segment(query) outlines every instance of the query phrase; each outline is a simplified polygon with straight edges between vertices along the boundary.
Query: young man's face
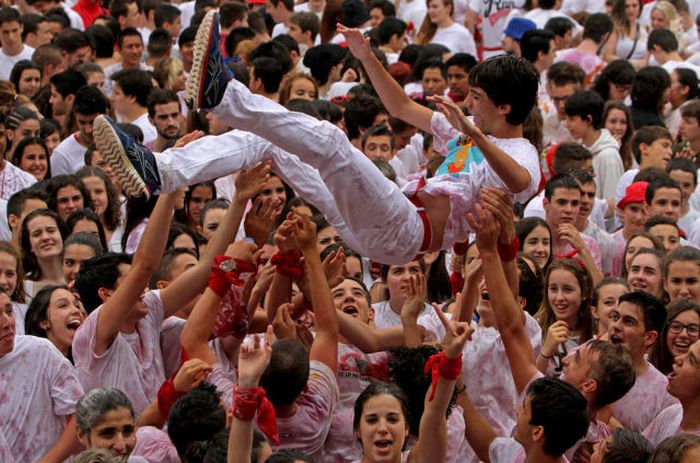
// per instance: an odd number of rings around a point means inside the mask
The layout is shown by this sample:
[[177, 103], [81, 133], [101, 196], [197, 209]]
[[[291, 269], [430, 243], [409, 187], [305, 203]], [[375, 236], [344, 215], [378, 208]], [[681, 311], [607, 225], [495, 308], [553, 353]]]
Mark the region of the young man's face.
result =
[[547, 85], [547, 92], [551, 102], [557, 110], [559, 120], [562, 121], [566, 118], [565, 108], [565, 104], [569, 97], [570, 97], [579, 89], [578, 85], [572, 83], [559, 86], [549, 83]]
[[469, 92], [465, 100], [465, 104], [469, 112], [473, 117], [474, 124], [484, 133], [489, 134], [493, 132], [495, 124], [500, 120], [499, 116], [503, 114], [505, 110], [503, 107], [496, 105], [483, 89], [476, 87], [470, 87]]
[[194, 42], [186, 42], [181, 45], [179, 49], [181, 56], [183, 60], [183, 64], [191, 64], [193, 60]]
[[680, 189], [668, 187], [670, 188], [660, 188], [656, 190], [651, 202], [649, 205], [649, 216], [659, 215], [668, 217], [675, 221], [679, 220], [681, 215], [682, 199], [682, 195]]
[[667, 138], [660, 138], [655, 140], [650, 144], [640, 144], [639, 147], [641, 155], [642, 164], [646, 167], [656, 167], [665, 170], [672, 157], [673, 152], [672, 141]]
[[561, 50], [566, 49], [570, 47], [573, 40], [573, 30], [569, 30], [562, 36], [555, 36], [555, 42], [557, 50]]
[[181, 114], [179, 104], [178, 102], [168, 102], [170, 103], [156, 105], [154, 115], [152, 122], [156, 129], [159, 136], [168, 139], [178, 137], [180, 130]]
[[37, 30], [35, 34], [34, 43], [34, 48], [51, 42], [54, 37], [54, 33], [49, 22], [44, 20], [37, 25]]
[[369, 136], [365, 144], [364, 153], [369, 159], [381, 159], [388, 162], [394, 156], [395, 152], [391, 145], [391, 137], [387, 135], [380, 135], [376, 136]]
[[100, 113], [95, 113], [90, 115], [86, 115], [79, 113], [75, 113], [76, 120], [79, 131], [81, 136], [86, 143], [93, 144], [93, 124], [95, 119]]
[[650, 233], [661, 241], [667, 253], [671, 252], [680, 246], [679, 238], [680, 239], [678, 228], [672, 225], [664, 224], [659, 224], [648, 229]]
[[55, 116], [65, 116], [68, 112], [72, 103], [71, 99], [63, 97], [52, 83], [50, 86], [51, 91], [50, 102], [52, 110], [52, 114]]
[[644, 229], [644, 225], [647, 219], [647, 214], [643, 203], [628, 203], [620, 210], [621, 220], [626, 230], [630, 233], [641, 231]]
[[376, 7], [371, 9], [369, 13], [370, 17], [370, 28], [374, 28], [378, 27], [385, 17], [382, 9], [378, 7]]
[[368, 323], [373, 317], [373, 310], [367, 301], [366, 293], [359, 283], [350, 279], [346, 279], [331, 291], [336, 310], [343, 312], [356, 318], [364, 323]]
[[596, 186], [594, 182], [589, 183], [581, 184], [581, 188], [582, 192], [581, 197], [579, 212], [579, 217], [582, 219], [588, 219], [593, 209], [595, 202]]
[[11, 21], [9, 22], [5, 22], [0, 25], [0, 41], [2, 42], [4, 50], [12, 51], [14, 53], [22, 47], [22, 39], [21, 37], [23, 30], [22, 24], [16, 21]]
[[689, 400], [695, 398], [700, 392], [700, 341], [696, 341], [691, 345], [688, 353], [679, 356], [675, 358], [673, 369], [672, 373], [668, 375], [669, 384], [667, 389], [670, 394], [681, 400], [687, 399]]
[[125, 68], [136, 67], [140, 64], [143, 53], [144, 47], [141, 35], [130, 35], [123, 38], [121, 49], [122, 60]]
[[408, 42], [407, 36], [405, 32], [399, 36], [398, 34], [394, 34], [391, 38], [387, 45], [391, 49], [396, 53], [400, 52], [407, 46]]
[[461, 67], [456, 65], [448, 66], [447, 72], [449, 89], [452, 95], [459, 100], [462, 100], [466, 98], [469, 92], [468, 72]]
[[130, 108], [133, 103], [131, 97], [125, 95], [118, 83], [115, 82], [113, 90], [113, 94], [110, 99], [116, 113], [123, 114]]
[[617, 308], [611, 312], [610, 317], [608, 334], [611, 343], [616, 345], [621, 344], [625, 346], [630, 352], [634, 360], [638, 360], [643, 357], [645, 349], [653, 345], [658, 335], [657, 331], [647, 331], [645, 326], [643, 310], [638, 306], [628, 301], [624, 301], [619, 304]]
[[557, 50], [555, 40], [550, 40], [550, 46], [548, 52], [541, 57], [540, 65], [542, 69], [547, 69], [553, 64]]
[[558, 188], [553, 192], [551, 200], [544, 198], [543, 204], [546, 214], [546, 220], [554, 232], [556, 228], [563, 224], [570, 224], [574, 222], [579, 214], [581, 199], [581, 191], [573, 188]]
[[164, 22], [161, 26], [170, 33], [172, 37], [178, 37], [180, 33], [181, 27], [181, 19], [179, 15], [172, 23]]
[[138, 10], [138, 6], [136, 2], [134, 2], [127, 5], [128, 9], [127, 11], [127, 15], [121, 18], [124, 22], [123, 28], [128, 27], [137, 28], [139, 25], [139, 20], [140, 16]]
[[77, 49], [72, 53], [68, 54], [67, 59], [67, 67], [69, 68], [74, 66], [78, 64], [92, 61], [92, 57], [93, 51], [90, 46], [85, 46]]
[[590, 123], [586, 120], [577, 115], [573, 116], [566, 115], [564, 120], [564, 124], [567, 129], [571, 135], [573, 139], [579, 140], [584, 138], [588, 133], [591, 127]]
[[310, 38], [304, 33], [299, 25], [290, 21], [289, 26], [288, 34], [298, 42], [296, 43], [305, 44]]
[[447, 83], [440, 68], [427, 68], [423, 71], [422, 82], [424, 93], [431, 95], [443, 95], [447, 86]]
[[578, 389], [586, 382], [591, 379], [590, 374], [592, 366], [598, 361], [598, 353], [592, 352], [589, 345], [585, 345], [566, 356], [562, 361], [563, 371], [561, 379], [567, 382]]
[[287, 11], [284, 6], [283, 1], [280, 0], [275, 7], [270, 0], [266, 0], [266, 11], [271, 15], [274, 22], [278, 23], [283, 21], [286, 15]]
[[682, 117], [679, 129], [679, 132], [683, 140], [694, 142], [700, 140], [700, 125], [698, 121], [695, 117]]
[[684, 204], [687, 204], [688, 200], [695, 190], [697, 185], [696, 178], [695, 174], [693, 173], [678, 169], [674, 169], [669, 172], [669, 176], [674, 180], [679, 183], [683, 194], [683, 200]]

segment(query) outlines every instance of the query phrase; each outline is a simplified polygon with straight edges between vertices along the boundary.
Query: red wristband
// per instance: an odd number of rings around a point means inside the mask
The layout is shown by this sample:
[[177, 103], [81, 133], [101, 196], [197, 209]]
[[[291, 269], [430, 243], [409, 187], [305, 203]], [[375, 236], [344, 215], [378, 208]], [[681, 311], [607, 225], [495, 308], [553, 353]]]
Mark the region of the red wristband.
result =
[[185, 393], [178, 391], [174, 388], [174, 383], [173, 378], [177, 372], [176, 372], [162, 384], [158, 391], [157, 396], [158, 408], [162, 418], [167, 420], [170, 409], [179, 398], [186, 394]]
[[[218, 296], [223, 298], [227, 291], [231, 285], [243, 286], [251, 276], [256, 275], [257, 267], [254, 263], [241, 259], [234, 259], [228, 256], [216, 256], [209, 279], [208, 285]], [[226, 262], [230, 262], [230, 264], [224, 264], [222, 269], [222, 264]], [[226, 267], [234, 267], [231, 269], [226, 269]]]
[[266, 396], [264, 389], [262, 387], [250, 388], [235, 385], [233, 395], [233, 403], [232, 412], [235, 417], [243, 421], [251, 421], [258, 412], [257, 423], [259, 428], [274, 445], [279, 445], [279, 438], [274, 407]]
[[507, 262], [511, 261], [516, 258], [519, 251], [520, 245], [519, 238], [516, 236], [514, 240], [510, 244], [506, 245], [499, 242], [497, 246], [498, 251], [501, 261]]
[[452, 359], [445, 356], [444, 352], [441, 352], [430, 357], [425, 365], [425, 373], [432, 372], [432, 383], [429, 401], [433, 400], [436, 392], [436, 388], [440, 376], [448, 380], [456, 380], [461, 373], [462, 367], [462, 355]]
[[299, 280], [303, 277], [304, 267], [301, 261], [302, 253], [298, 250], [291, 250], [293, 251], [282, 252], [278, 252], [272, 257], [270, 261], [276, 268], [276, 272], [280, 274], [288, 277], [294, 280]]

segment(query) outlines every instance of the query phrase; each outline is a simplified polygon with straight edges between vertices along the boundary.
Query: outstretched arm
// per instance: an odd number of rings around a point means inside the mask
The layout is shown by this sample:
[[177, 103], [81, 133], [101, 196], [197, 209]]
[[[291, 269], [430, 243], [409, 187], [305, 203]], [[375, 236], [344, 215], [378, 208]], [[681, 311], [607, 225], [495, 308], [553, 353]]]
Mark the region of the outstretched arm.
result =
[[402, 88], [386, 70], [371, 51], [369, 39], [364, 37], [360, 30], [338, 25], [338, 32], [343, 34], [352, 54], [361, 61], [369, 77], [383, 104], [392, 116], [403, 120], [425, 132], [432, 133], [431, 122], [433, 111], [411, 100]]
[[511, 367], [511, 371], [518, 394], [522, 393], [526, 386], [537, 373], [533, 351], [523, 325], [523, 314], [509, 288], [497, 249], [497, 241], [499, 234], [499, 225], [492, 213], [477, 204], [476, 208], [478, 219], [469, 214], [468, 222], [477, 235], [477, 244], [482, 260], [482, 268], [497, 323]]
[[78, 439], [76, 415], [72, 415], [69, 420], [63, 432], [55, 444], [39, 461], [39, 463], [59, 463], [66, 460], [75, 452], [80, 448], [80, 443]]
[[480, 150], [489, 165], [512, 193], [517, 194], [525, 190], [531, 183], [530, 173], [514, 159], [488, 139], [480, 129], [470, 122], [459, 107], [446, 97], [434, 95], [428, 98], [438, 105], [438, 109], [444, 114], [453, 127], [469, 137]]
[[233, 240], [240, 225], [248, 202], [264, 185], [269, 178], [270, 162], [264, 162], [249, 170], [239, 172], [236, 178], [236, 191], [233, 201], [214, 235], [209, 242], [203, 255], [196, 265], [182, 274], [160, 292], [166, 318], [179, 310], [197, 296], [206, 286], [215, 256], [223, 254], [228, 246]]
[[[371, 353], [386, 350], [392, 347], [404, 346], [404, 331], [402, 326], [381, 329], [366, 324], [356, 319], [350, 315], [338, 311], [337, 315], [339, 323], [340, 332], [350, 343], [366, 353]], [[420, 325], [417, 329], [421, 330]]]
[[462, 407], [465, 424], [465, 436], [471, 448], [473, 449], [480, 461], [488, 463], [490, 461], [489, 456], [489, 448], [491, 443], [497, 436], [491, 425], [478, 411], [474, 406], [466, 391], [466, 390], [458, 395], [457, 400], [457, 404]]
[[[136, 309], [139, 298], [143, 297], [143, 292], [151, 276], [156, 270], [166, 245], [173, 209], [175, 194], [167, 194], [159, 197], [134, 256], [131, 268], [112, 295], [107, 299], [99, 313], [96, 333], [95, 354], [102, 355], [108, 350], [118, 334], [124, 321], [129, 319]], [[99, 291], [107, 290], [100, 287]]]

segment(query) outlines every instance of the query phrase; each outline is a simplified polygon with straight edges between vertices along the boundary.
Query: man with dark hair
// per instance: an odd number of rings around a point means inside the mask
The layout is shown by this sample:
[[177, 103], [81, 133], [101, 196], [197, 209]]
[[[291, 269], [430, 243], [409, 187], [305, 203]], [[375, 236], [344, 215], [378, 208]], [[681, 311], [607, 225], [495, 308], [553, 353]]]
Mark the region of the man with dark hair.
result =
[[93, 48], [85, 32], [69, 28], [62, 31], [54, 38], [54, 43], [61, 47], [67, 69], [77, 64], [85, 62], [92, 61], [93, 57]]
[[642, 291], [635, 291], [622, 295], [619, 299], [617, 307], [611, 311], [608, 335], [610, 342], [615, 345], [623, 345], [630, 353], [637, 377], [634, 385], [626, 395], [612, 405], [613, 415], [624, 427], [640, 432], [644, 430], [663, 409], [679, 402], [666, 391], [668, 379], [645, 359], [645, 353], [654, 351], [654, 346], [658, 343], [666, 321], [666, 310], [664, 304], [654, 296]]
[[395, 17], [396, 15], [396, 9], [393, 3], [387, 0], [371, 0], [368, 5], [369, 14], [370, 18], [369, 22], [370, 28], [377, 28], [386, 18]]
[[540, 108], [543, 118], [543, 140], [546, 150], [557, 144], [570, 142], [574, 141], [564, 123], [566, 119], [565, 103], [574, 93], [582, 89], [585, 77], [585, 73], [580, 66], [566, 62], [559, 62], [550, 66], [546, 73], [546, 89], [548, 98], [543, 98], [540, 102]]
[[141, 34], [136, 28], [125, 28], [118, 33], [117, 40], [117, 45], [121, 55], [121, 60], [118, 62], [105, 68], [105, 74], [106, 78], [104, 91], [107, 96], [111, 97], [114, 91], [114, 86], [113, 77], [117, 72], [127, 69], [139, 69], [143, 71], [152, 71], [152, 67], [142, 62], [144, 47], [144, 42]]
[[167, 30], [175, 40], [179, 35], [182, 27], [180, 10], [174, 5], [167, 3], [162, 3], [156, 7], [154, 19], [155, 28], [161, 28]]
[[179, 136], [182, 126], [182, 117], [179, 98], [175, 93], [170, 90], [154, 89], [150, 94], [147, 101], [148, 114], [149, 120], [155, 128], [157, 132], [157, 137], [152, 143], [149, 148], [156, 152], [160, 152], [164, 150], [167, 144]]
[[691, 206], [690, 201], [697, 187], [697, 168], [693, 162], [685, 158], [679, 157], [671, 160], [666, 169], [670, 178], [678, 182], [683, 193], [681, 217], [678, 221], [678, 227], [684, 231], [689, 239], [692, 239], [695, 228], [700, 232], [700, 222], [696, 228], [695, 221], [700, 217], [700, 211]]
[[646, 204], [648, 209], [647, 216], [653, 216], [658, 215], [667, 217], [677, 222], [680, 218], [682, 201], [682, 191], [678, 182], [670, 178], [660, 178], [650, 182], [645, 195]]
[[679, 51], [679, 43], [675, 34], [668, 29], [653, 29], [649, 36], [647, 43], [647, 49], [661, 67], [665, 69], [670, 75], [673, 70], [680, 68], [684, 68], [689, 69], [696, 73], [696, 77], [700, 78], [700, 67], [684, 60]]
[[112, 16], [117, 19], [120, 29], [128, 28], [137, 28], [139, 25], [139, 15], [141, 8], [136, 0], [112, 0], [109, 4], [109, 9]]
[[155, 67], [159, 62], [170, 57], [172, 51], [173, 45], [172, 37], [168, 31], [164, 29], [156, 29], [150, 33], [147, 49], [148, 55], [146, 60], [146, 64], [151, 67]]
[[553, 17], [546, 22], [544, 29], [553, 33], [556, 47], [556, 50], [561, 50], [570, 48], [573, 38], [574, 23], [571, 19], [564, 17]]
[[62, 12], [64, 12], [70, 23], [65, 27], [70, 27], [81, 31], [85, 31], [85, 26], [80, 15], [71, 9], [69, 5], [58, 0], [27, 0], [26, 3], [34, 8], [39, 13], [48, 17], [50, 12], [60, 8]]
[[221, 51], [225, 51], [225, 47], [226, 39], [232, 30], [241, 27], [248, 27], [248, 23], [247, 19], [249, 10], [246, 4], [237, 2], [227, 2], [222, 4], [219, 11], [221, 20], [221, 39], [223, 47]]
[[320, 27], [320, 20], [316, 14], [309, 12], [297, 12], [289, 16], [288, 23], [288, 34], [298, 42], [300, 49], [300, 54], [301, 58], [305, 54], [306, 50], [314, 46]]
[[469, 93], [469, 72], [477, 63], [476, 58], [466, 53], [455, 53], [445, 63], [447, 70], [448, 97], [455, 103], [464, 103]]
[[675, 221], [665, 216], [653, 216], [647, 220], [643, 229], [656, 237], [663, 245], [664, 249], [667, 254], [681, 246], [680, 229]]
[[399, 54], [407, 44], [407, 38], [406, 34], [407, 24], [401, 19], [394, 17], [387, 17], [378, 25], [377, 32], [377, 39], [379, 47], [385, 54], [390, 65], [398, 61]]
[[41, 45], [51, 43], [54, 37], [54, 34], [46, 17], [41, 15], [29, 13], [22, 16], [22, 20], [24, 28], [22, 36], [22, 41], [31, 48], [35, 49]]
[[531, 62], [540, 74], [541, 77], [538, 92], [538, 96], [542, 98], [546, 97], [546, 85], [542, 77], [553, 63], [555, 56], [556, 48], [554, 36], [551, 32], [540, 29], [535, 29], [525, 33], [520, 42], [521, 56]]
[[70, 111], [72, 106], [75, 95], [82, 86], [86, 85], [86, 81], [81, 73], [73, 69], [69, 69], [53, 76], [50, 80], [51, 96], [50, 101], [52, 112], [52, 117], [60, 123], [61, 123]]
[[24, 43], [22, 39], [23, 29], [23, 23], [19, 12], [13, 8], [7, 7], [0, 9], [0, 39], [2, 42], [2, 47], [0, 50], [0, 80], [9, 81], [11, 70], [18, 61], [31, 59], [34, 49]]
[[602, 118], [604, 106], [603, 99], [594, 91], [582, 91], [574, 94], [566, 101], [565, 106], [566, 117], [565, 124], [573, 139], [578, 140], [593, 154], [593, 167], [596, 175], [597, 191], [597, 198], [614, 199], [616, 187], [620, 178], [624, 172], [624, 167], [620, 156], [618, 143], [608, 130], [604, 128]]
[[447, 88], [447, 73], [446, 66], [439, 57], [431, 57], [424, 60], [422, 58], [416, 66], [421, 77], [421, 83], [423, 91], [423, 96], [426, 97], [433, 95], [444, 95], [445, 91]]
[[289, 33], [289, 19], [294, 11], [294, 0], [266, 0], [266, 11], [272, 18], [275, 24], [271, 34], [272, 38], [280, 34]]
[[42, 68], [42, 80], [41, 85], [44, 86], [49, 85], [51, 77], [65, 70], [65, 62], [60, 47], [54, 44], [46, 44], [38, 47], [34, 52], [32, 56], [32, 61]]
[[226, 428], [226, 411], [221, 404], [221, 394], [214, 385], [205, 382], [181, 397], [173, 404], [168, 415], [168, 434], [179, 455], [183, 458], [192, 443], [207, 441], [219, 432]]
[[250, 81], [248, 86], [251, 92], [262, 95], [274, 101], [279, 100], [279, 88], [283, 75], [282, 68], [279, 62], [273, 58], [265, 56], [261, 56], [251, 61], [250, 76]]
[[114, 83], [111, 100], [115, 113], [119, 121], [131, 123], [139, 127], [142, 131], [144, 135], [144, 144], [151, 144], [158, 136], [157, 132], [153, 124], [149, 121], [147, 107], [147, 100], [150, 93], [153, 88], [151, 77], [148, 72], [137, 69], [124, 69], [111, 76]]
[[72, 106], [73, 115], [79, 130], [65, 138], [54, 150], [50, 159], [52, 175], [71, 174], [79, 170], [84, 164], [84, 156], [86, 151], [93, 143], [93, 123], [96, 116], [107, 113], [108, 102], [105, 96], [96, 88], [92, 86], [83, 86], [75, 95]]
[[46, 189], [36, 184], [23, 189], [15, 193], [6, 201], [0, 199], [0, 205], [4, 205], [6, 210], [6, 215], [2, 218], [4, 227], [0, 227], [0, 236], [3, 240], [20, 243], [20, 226], [27, 214], [36, 209], [47, 208], [47, 198]]
[[362, 152], [370, 159], [381, 159], [388, 162], [394, 157], [396, 153], [394, 136], [390, 129], [384, 124], [379, 124], [371, 127], [364, 132], [361, 141]]
[[194, 41], [196, 34], [196, 28], [186, 27], [182, 32], [178, 38], [178, 46], [183, 65], [183, 70], [186, 76], [190, 72], [194, 58]]
[[558, 51], [555, 60], [557, 62], [565, 61], [579, 65], [584, 70], [586, 77], [584, 82], [584, 86], [589, 87], [596, 75], [604, 68], [606, 64], [598, 55], [600, 48], [607, 40], [613, 29], [613, 21], [606, 13], [597, 13], [589, 16], [584, 23], [583, 39], [577, 47]]
[[386, 122], [386, 112], [381, 103], [376, 97], [365, 95], [358, 95], [347, 103], [344, 115], [345, 124], [349, 140], [357, 147], [361, 147], [361, 140], [362, 136], [366, 130], [373, 126]]

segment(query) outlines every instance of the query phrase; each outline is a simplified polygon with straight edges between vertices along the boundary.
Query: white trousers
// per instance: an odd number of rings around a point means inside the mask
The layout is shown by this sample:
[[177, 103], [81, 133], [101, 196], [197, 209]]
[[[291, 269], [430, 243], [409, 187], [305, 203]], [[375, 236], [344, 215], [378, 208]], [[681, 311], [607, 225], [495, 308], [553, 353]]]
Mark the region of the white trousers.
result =
[[232, 79], [228, 85], [222, 103], [211, 111], [226, 124], [237, 129], [218, 136], [207, 136], [193, 142], [182, 148], [172, 148], [155, 156], [162, 183], [161, 192], [169, 192], [183, 186], [216, 178], [251, 167], [263, 160], [272, 159], [274, 171], [299, 194], [319, 209], [339, 233], [348, 246], [365, 256], [386, 264], [402, 264], [408, 262], [418, 254], [424, 235], [423, 225], [413, 205], [394, 183], [385, 178], [367, 157], [352, 146], [343, 132], [332, 124], [298, 112], [293, 112], [262, 96], [252, 94], [244, 85]]

